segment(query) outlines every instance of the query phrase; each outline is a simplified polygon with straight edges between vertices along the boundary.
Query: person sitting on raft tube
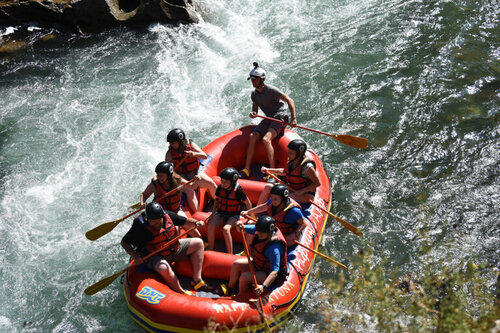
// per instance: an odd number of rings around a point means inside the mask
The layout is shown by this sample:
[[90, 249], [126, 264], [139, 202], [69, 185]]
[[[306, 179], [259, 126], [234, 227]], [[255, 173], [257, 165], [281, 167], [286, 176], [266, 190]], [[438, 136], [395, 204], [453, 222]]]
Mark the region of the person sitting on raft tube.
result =
[[[167, 193], [177, 188], [181, 184], [187, 183], [187, 181], [174, 172], [174, 168], [172, 164], [168, 162], [161, 162], [155, 167], [156, 176], [152, 178], [151, 182], [141, 194], [140, 199], [140, 205], [143, 210], [146, 206], [146, 200], [154, 193], [154, 197], [153, 201], [159, 202], [164, 210], [171, 211], [180, 215], [185, 216], [185, 214], [181, 209], [181, 190], [176, 190], [171, 194], [161, 199], [158, 199]], [[200, 232], [196, 229], [189, 233], [194, 237], [201, 237]]]
[[223, 234], [227, 252], [233, 254], [233, 245], [232, 241], [231, 230], [235, 224], [240, 218], [240, 213], [244, 207], [247, 210], [252, 207], [250, 200], [237, 182], [239, 177], [236, 169], [230, 167], [225, 169], [220, 173], [221, 183], [216, 190], [216, 198], [213, 211], [208, 220], [209, 221], [207, 234], [209, 250], [214, 250], [215, 242], [215, 230], [223, 225]]
[[[245, 233], [256, 234], [250, 246], [252, 260], [255, 270], [255, 276], [258, 284], [255, 288], [256, 295], [261, 295], [273, 284], [283, 283], [287, 276], [287, 250], [286, 241], [282, 233], [275, 225], [275, 220], [269, 216], [261, 216], [255, 224], [245, 225], [239, 220], [237, 224], [237, 228], [244, 228]], [[221, 295], [234, 295], [236, 292], [236, 285], [239, 284], [239, 294], [249, 291], [253, 283], [253, 279], [247, 258], [241, 258], [233, 262], [230, 272], [230, 278], [227, 287], [221, 284], [216, 291]]]
[[[252, 112], [249, 114], [250, 118], [255, 118], [259, 108], [264, 112], [266, 116], [287, 122], [288, 118], [285, 107], [283, 102], [287, 102], [291, 117], [290, 125], [294, 128], [297, 124], [295, 107], [293, 99], [288, 96], [275, 87], [264, 83], [266, 76], [266, 72], [254, 62], [254, 67], [249, 74], [248, 80], [251, 80], [254, 90], [251, 95], [252, 105]], [[246, 158], [245, 166], [240, 172], [240, 178], [245, 179], [250, 177], [250, 168], [257, 141], [262, 140], [266, 150], [270, 168], [275, 168], [274, 151], [272, 140], [284, 129], [283, 124], [265, 119], [263, 119], [250, 135]], [[274, 183], [274, 179], [266, 177], [268, 181]]]
[[283, 233], [288, 247], [294, 245], [294, 240], [299, 241], [303, 230], [308, 225], [302, 213], [300, 205], [294, 200], [289, 197], [289, 190], [284, 184], [275, 184], [270, 191], [270, 198], [267, 203], [261, 204], [247, 211], [241, 211], [242, 215], [256, 214], [266, 212], [268, 216], [274, 217], [276, 227]]
[[[288, 162], [285, 168], [270, 168], [262, 167], [261, 170], [263, 173], [268, 172], [281, 176], [285, 175], [285, 182], [288, 188], [291, 190], [290, 197], [300, 204], [308, 203], [310, 200], [314, 200], [316, 188], [322, 185], [316, 173], [315, 163], [305, 156], [307, 149], [306, 143], [301, 139], [294, 139], [288, 143]], [[266, 201], [272, 186], [266, 185], [259, 198], [259, 204]]]
[[198, 187], [207, 188], [210, 194], [211, 198], [215, 199], [215, 194], [216, 184], [210, 177], [203, 172], [199, 172], [200, 160], [208, 158], [207, 157], [206, 153], [197, 145], [194, 142], [187, 138], [183, 130], [178, 128], [174, 128], [167, 134], [167, 142], [170, 144], [165, 156], [165, 161], [173, 163], [175, 171], [186, 180], [190, 180], [194, 178], [194, 182], [186, 186], [183, 190], [188, 198], [188, 203], [189, 207], [193, 212], [198, 210], [198, 203], [194, 192]]
[[[121, 241], [121, 245], [128, 254], [133, 258], [136, 263], [143, 263], [142, 257], [160, 248], [177, 235], [175, 226], [185, 226], [189, 228], [193, 226], [204, 227], [204, 222], [178, 215], [170, 211], [164, 211], [159, 203], [155, 202], [151, 202], [146, 207], [145, 211], [134, 219], [133, 224], [129, 231], [125, 234]], [[203, 266], [204, 254], [204, 244], [202, 238], [187, 238], [178, 240], [168, 248], [151, 257], [145, 262], [148, 268], [153, 270], [160, 274], [170, 288], [177, 292], [192, 295], [192, 293], [184, 289], [181, 285], [171, 266], [172, 262], [190, 259], [193, 269], [193, 273], [191, 285], [195, 290], [206, 291], [212, 290], [202, 279], [201, 272]]]

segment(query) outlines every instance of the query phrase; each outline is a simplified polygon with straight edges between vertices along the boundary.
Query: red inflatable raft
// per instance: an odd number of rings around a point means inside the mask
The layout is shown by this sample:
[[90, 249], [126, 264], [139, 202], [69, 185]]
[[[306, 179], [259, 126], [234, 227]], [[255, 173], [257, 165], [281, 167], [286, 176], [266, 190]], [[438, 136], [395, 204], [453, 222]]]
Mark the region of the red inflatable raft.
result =
[[[268, 325], [273, 331], [279, 328], [292, 315], [292, 310], [298, 303], [304, 291], [314, 259], [314, 253], [297, 245], [288, 252], [288, 276], [285, 282], [280, 285], [273, 285], [269, 294], [263, 297], [264, 307], [263, 312], [267, 319], [267, 325], [262, 319], [254, 291], [235, 297], [222, 297], [199, 294], [195, 297], [174, 292], [164, 283], [159, 275], [140, 266], [129, 269], [123, 280], [124, 291], [129, 310], [134, 321], [148, 332], [196, 332], [213, 331], [232, 332], [265, 331]], [[253, 126], [247, 126], [224, 135], [213, 141], [202, 149], [209, 155], [204, 172], [217, 181], [219, 172], [227, 167], [234, 167], [239, 170], [243, 167], [250, 134]], [[227, 283], [232, 262], [242, 257], [221, 252], [205, 251], [204, 263], [202, 273], [205, 280], [213, 285], [219, 282]], [[309, 225], [304, 231], [300, 242], [316, 250], [320, 242], [328, 215], [318, 208], [312, 205], [307, 209]], [[317, 190], [315, 203], [329, 211], [331, 201], [331, 192], [329, 179], [316, 153], [308, 149], [307, 156], [315, 162], [318, 176], [322, 184]], [[277, 167], [283, 167], [287, 160], [287, 146], [290, 141], [299, 137], [294, 131], [286, 130], [284, 134], [273, 142]], [[240, 184], [255, 205], [265, 183], [260, 180], [239, 180]], [[175, 263], [175, 270], [186, 288], [192, 271], [189, 261]], [[260, 170], [260, 166], [268, 162], [264, 146], [260, 141], [257, 145], [252, 165], [254, 170]], [[199, 193], [200, 211], [192, 215], [195, 219], [204, 220], [210, 213], [202, 211], [205, 205], [205, 189]], [[237, 243], [241, 241], [240, 235], [234, 231], [233, 236], [234, 248], [238, 249]], [[222, 239], [221, 232], [217, 238]], [[206, 235], [206, 230], [201, 233]]]

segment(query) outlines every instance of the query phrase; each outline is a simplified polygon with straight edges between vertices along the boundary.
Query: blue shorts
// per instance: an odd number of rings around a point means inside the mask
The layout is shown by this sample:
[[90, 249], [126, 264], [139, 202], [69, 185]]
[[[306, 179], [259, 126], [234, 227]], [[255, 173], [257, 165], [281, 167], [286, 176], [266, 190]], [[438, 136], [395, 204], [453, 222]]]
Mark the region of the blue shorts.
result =
[[240, 218], [240, 215], [238, 214], [232, 214], [234, 215], [218, 212], [214, 215], [219, 215], [227, 224], [227, 222], [230, 218], [234, 218], [237, 222]]

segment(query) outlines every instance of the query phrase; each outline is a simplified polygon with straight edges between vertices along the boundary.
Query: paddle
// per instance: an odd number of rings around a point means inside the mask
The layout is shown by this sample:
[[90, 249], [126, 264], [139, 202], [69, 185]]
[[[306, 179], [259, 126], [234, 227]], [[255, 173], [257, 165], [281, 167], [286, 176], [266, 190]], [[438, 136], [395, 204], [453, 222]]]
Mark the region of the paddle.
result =
[[[363, 233], [357, 228], [346, 221], [336, 216], [327, 210], [317, 204], [313, 201], [312, 200], [308, 200], [308, 202], [317, 207], [327, 214], [332, 217], [340, 223], [346, 228], [350, 231], [362, 238], [363, 238]], [[283, 184], [285, 183], [275, 175], [266, 170], [266, 174], [267, 174], [272, 177], [279, 182]], [[291, 188], [289, 189], [294, 192], [296, 191]]]
[[[118, 277], [134, 266], [139, 265], [136, 263], [128, 266], [124, 269], [116, 273], [101, 280], [85, 289], [85, 294], [89, 295], [93, 295], [106, 287], [114, 281]], [[197, 228], [194, 225], [193, 227], [175, 237], [163, 246], [156, 250], [143, 257], [144, 261], [157, 253], [162, 251], [170, 246], [174, 242], [188, 233]]]
[[[178, 163], [176, 167], [174, 167], [174, 171], [177, 171], [178, 167], [184, 162], [187, 157], [187, 156], [183, 158], [182, 158], [179, 163]], [[129, 209], [138, 209], [140, 206], [140, 202], [134, 204], [130, 206], [129, 205]]]
[[[119, 219], [109, 222], [100, 225], [89, 231], [85, 234], [88, 239], [93, 241], [103, 236], [113, 230], [119, 223], [142, 210], [142, 207], [133, 212]], [[154, 201], [160, 200], [176, 191], [180, 190], [183, 186], [195, 180], [193, 179], [184, 184], [182, 184], [161, 196], [155, 199]]]
[[296, 240], [293, 242], [303, 247], [316, 254], [325, 259], [330, 261], [331, 262], [348, 271], [350, 271], [350, 269], [344, 265], [329, 257], [320, 252], [309, 247], [301, 243]]
[[[241, 238], [242, 236], [244, 246], [245, 248], [245, 253], [247, 257], [249, 266], [253, 279], [253, 281], [256, 288], [258, 285], [253, 264], [251, 260], [250, 254], [248, 246], [243, 228], [240, 228]], [[259, 313], [266, 326], [266, 331], [272, 332], [271, 331], [270, 327], [265, 317], [264, 311], [264, 307], [261, 295], [257, 295], [259, 301], [260, 309]]]
[[[342, 143], [358, 149], [364, 149], [367, 147], [368, 143], [367, 139], [359, 137], [343, 134], [332, 134], [313, 129], [298, 125], [294, 127], [299, 128], [320, 134], [332, 137]], [[278, 119], [268, 117], [257, 114], [255, 116], [265, 119], [281, 123], [285, 125], [290, 125], [290, 123], [282, 121]]]
[[[296, 240], [294, 240], [295, 243], [309, 250], [325, 259], [326, 259], [335, 264], [346, 270], [350, 270], [346, 266], [323, 254], [318, 251], [311, 248], [301, 243]], [[258, 220], [246, 214], [242, 214], [242, 216], [246, 218], [255, 222]]]

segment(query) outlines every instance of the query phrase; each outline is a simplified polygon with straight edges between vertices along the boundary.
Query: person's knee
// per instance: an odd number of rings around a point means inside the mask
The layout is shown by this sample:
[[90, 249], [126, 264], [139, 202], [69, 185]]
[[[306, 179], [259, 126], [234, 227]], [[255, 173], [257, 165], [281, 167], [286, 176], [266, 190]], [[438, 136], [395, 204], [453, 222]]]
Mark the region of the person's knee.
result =
[[249, 137], [250, 141], [250, 143], [254, 143], [258, 141], [260, 139], [260, 135], [255, 132], [251, 133]]
[[160, 272], [158, 273], [164, 272], [169, 273], [171, 270], [171, 268], [168, 262], [161, 260], [155, 267], [155, 271]]
[[204, 247], [204, 244], [202, 239], [200, 238], [192, 238], [191, 237], [189, 246], [193, 251], [194, 252], [203, 251]]
[[226, 224], [223, 228], [223, 232], [227, 234], [229, 234], [231, 231], [232, 227], [233, 226], [229, 225]]
[[272, 140], [273, 139], [269, 136], [267, 135], [262, 138], [262, 142], [266, 145], [267, 145], [271, 144]]
[[240, 269], [244, 267], [248, 266], [248, 260], [245, 258], [240, 258], [242, 259], [238, 259], [233, 262], [233, 266], [236, 268]]

